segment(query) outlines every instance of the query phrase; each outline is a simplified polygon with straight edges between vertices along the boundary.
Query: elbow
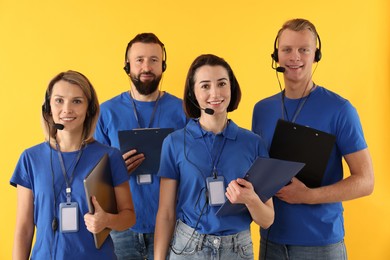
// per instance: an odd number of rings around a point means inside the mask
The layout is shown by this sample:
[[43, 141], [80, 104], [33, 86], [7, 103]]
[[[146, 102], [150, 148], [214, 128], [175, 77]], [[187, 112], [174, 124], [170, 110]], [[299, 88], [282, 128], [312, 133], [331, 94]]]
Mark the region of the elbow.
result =
[[125, 210], [128, 211], [122, 218], [123, 218], [126, 220], [122, 222], [123, 224], [119, 226], [117, 226], [115, 230], [118, 231], [123, 231], [128, 229], [135, 225], [136, 221], [136, 215], [134, 209], [130, 209], [132, 210]]
[[266, 217], [258, 220], [254, 220], [260, 227], [264, 229], [268, 229], [274, 222], [274, 212], [273, 212], [269, 214], [270, 215]]
[[129, 223], [130, 222], [129, 228], [133, 227], [136, 223], [136, 214], [134, 210], [135, 209], [131, 210], [131, 215]]
[[264, 229], [268, 229], [273, 223], [273, 220], [269, 222], [265, 224], [264, 223], [261, 227]]
[[364, 191], [363, 196], [368, 196], [372, 194], [374, 190], [374, 178], [372, 177], [371, 179], [367, 181], [365, 187]]
[[264, 221], [263, 225], [260, 226], [264, 229], [268, 229], [274, 222], [274, 214], [271, 215], [273, 216], [271, 216], [265, 221]]

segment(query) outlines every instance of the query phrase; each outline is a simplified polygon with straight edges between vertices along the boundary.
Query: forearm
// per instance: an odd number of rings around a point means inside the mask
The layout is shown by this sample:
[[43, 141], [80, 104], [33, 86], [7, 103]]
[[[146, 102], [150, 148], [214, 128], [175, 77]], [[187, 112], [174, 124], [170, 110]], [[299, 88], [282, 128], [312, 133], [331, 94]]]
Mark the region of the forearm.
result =
[[135, 224], [136, 220], [135, 211], [130, 209], [126, 209], [121, 211], [117, 214], [113, 214], [107, 213], [107, 228], [118, 231], [122, 231], [127, 229], [131, 227]]
[[24, 260], [29, 259], [32, 243], [34, 232], [33, 228], [32, 230], [25, 230], [15, 231], [14, 244], [13, 243], [12, 259], [15, 260]]
[[175, 218], [169, 217], [164, 217], [157, 214], [156, 225], [154, 243], [154, 259], [159, 260], [165, 260], [168, 253], [169, 246], [173, 235], [175, 224]]
[[350, 200], [369, 195], [372, 193], [374, 179], [357, 175], [352, 175], [332, 185], [330, 185], [312, 189], [309, 190], [308, 196], [306, 196], [307, 201], [305, 202], [308, 204], [313, 204], [332, 203]]
[[267, 228], [272, 225], [272, 224], [274, 220], [274, 211], [273, 206], [272, 199], [271, 199], [265, 203], [262, 202], [258, 196], [256, 196], [251, 199], [249, 203], [245, 204], [248, 209], [254, 222], [260, 226], [261, 227], [266, 229]]

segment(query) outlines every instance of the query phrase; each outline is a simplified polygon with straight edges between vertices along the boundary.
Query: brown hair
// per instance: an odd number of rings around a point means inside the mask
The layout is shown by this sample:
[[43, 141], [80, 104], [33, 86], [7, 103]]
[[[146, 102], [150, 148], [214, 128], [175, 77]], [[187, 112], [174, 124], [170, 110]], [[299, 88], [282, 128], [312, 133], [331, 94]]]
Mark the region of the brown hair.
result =
[[46, 141], [50, 138], [55, 138], [57, 130], [54, 126], [54, 121], [51, 112], [50, 101], [53, 88], [56, 83], [62, 80], [76, 85], [80, 87], [85, 95], [88, 101], [88, 105], [87, 114], [84, 122], [83, 133], [83, 140], [86, 142], [90, 142], [94, 140], [93, 136], [95, 128], [98, 118], [100, 110], [98, 99], [94, 88], [86, 76], [76, 71], [69, 70], [65, 72], [62, 72], [57, 75], [50, 81], [48, 86], [46, 90], [45, 99], [44, 103], [42, 107], [42, 119], [45, 137]]
[[228, 112], [234, 111], [238, 106], [241, 99], [241, 92], [239, 84], [230, 66], [224, 59], [212, 54], [204, 54], [199, 56], [194, 60], [189, 69], [185, 83], [183, 102], [184, 109], [187, 117], [196, 118], [200, 117], [200, 109], [194, 93], [195, 75], [198, 69], [203, 66], [207, 65], [212, 66], [221, 66], [227, 70], [231, 87], [231, 99], [227, 111]]

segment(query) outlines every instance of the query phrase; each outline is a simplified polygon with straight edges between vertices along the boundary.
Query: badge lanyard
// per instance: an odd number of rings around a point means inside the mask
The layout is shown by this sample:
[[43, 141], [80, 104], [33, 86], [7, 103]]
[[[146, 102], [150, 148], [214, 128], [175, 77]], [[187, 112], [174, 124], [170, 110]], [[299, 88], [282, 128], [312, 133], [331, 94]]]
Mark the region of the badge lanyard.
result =
[[[199, 123], [198, 125], [200, 130], [202, 134], [202, 139], [210, 158], [212, 165], [212, 176], [206, 178], [207, 191], [208, 197], [208, 201], [211, 206], [219, 206], [223, 204], [226, 200], [225, 195], [225, 182], [223, 176], [218, 176], [217, 167], [221, 155], [226, 142], [226, 138], [227, 137], [223, 136], [223, 141], [220, 146], [219, 151], [213, 159], [211, 151], [208, 146]], [[213, 144], [216, 142], [214, 138]], [[217, 138], [217, 136], [214, 137]]]
[[[156, 102], [153, 109], [152, 114], [150, 119], [149, 124], [147, 128], [151, 128], [155, 115], [155, 114], [160, 97], [160, 93], [161, 93], [159, 90], [158, 96], [155, 102]], [[130, 98], [132, 102], [133, 109], [134, 115], [138, 125], [138, 128], [141, 128], [138, 116], [138, 111], [137, 113], [136, 105], [134, 99], [130, 92]]]
[[[313, 86], [308, 95], [308, 96], [303, 99], [301, 97], [298, 103], [297, 107], [295, 111], [292, 119], [291, 122], [295, 123], [295, 122], [303, 107], [306, 102], [310, 96], [312, 92], [316, 87], [316, 85], [313, 81]], [[285, 95], [285, 90], [283, 90], [282, 95], [282, 118], [284, 121], [284, 115], [286, 115], [287, 119], [287, 121], [290, 121], [289, 118], [287, 110], [285, 106], [285, 101], [284, 103]]]
[[[152, 182], [152, 175], [150, 174], [140, 174], [138, 175], [137, 176], [137, 184], [141, 185], [146, 184], [151, 184]], [[160, 97], [161, 92], [159, 90], [158, 94], [152, 113], [149, 123], [148, 127], [146, 128], [151, 128], [151, 127], [153, 123], [156, 111]], [[134, 114], [134, 116], [137, 122], [138, 128], [141, 128], [140, 122], [139, 120], [135, 102], [133, 96], [132, 98], [131, 92], [129, 92], [131, 101], [132, 101], [132, 105]]]
[[60, 148], [57, 142], [56, 141], [56, 146], [58, 157], [60, 162], [61, 168], [66, 184], [66, 189], [67, 203], [70, 203], [71, 201], [71, 186], [73, 179], [75, 170], [78, 164], [80, 159], [83, 152], [84, 144], [84, 142], [82, 143], [79, 151], [75, 160], [74, 166], [69, 180], [68, 177], [68, 176], [66, 171], [64, 162]]
[[199, 121], [198, 122], [198, 126], [200, 130], [202, 135], [202, 139], [205, 146], [211, 162], [213, 167], [212, 172], [214, 180], [218, 175], [217, 170], [218, 169], [216, 169], [219, 162], [219, 160], [226, 142], [226, 138], [224, 136], [222, 145], [221, 145], [218, 153], [214, 159], [213, 158], [210, 150], [208, 145], [207, 144], [202, 131]]

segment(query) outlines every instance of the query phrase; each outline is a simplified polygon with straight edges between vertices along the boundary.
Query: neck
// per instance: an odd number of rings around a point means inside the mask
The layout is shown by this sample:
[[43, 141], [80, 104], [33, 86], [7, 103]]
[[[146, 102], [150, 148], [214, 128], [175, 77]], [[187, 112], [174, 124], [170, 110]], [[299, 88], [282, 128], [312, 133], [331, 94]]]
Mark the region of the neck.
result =
[[79, 150], [83, 141], [82, 139], [82, 135], [81, 134], [77, 135], [73, 135], [65, 133], [57, 133], [55, 140], [59, 146], [62, 152], [70, 152]]
[[212, 115], [202, 114], [200, 118], [199, 117], [199, 122], [201, 126], [204, 130], [213, 132], [214, 134], [218, 134], [224, 130], [226, 126], [228, 121], [227, 117], [227, 113], [220, 115]]
[[286, 83], [285, 88], [285, 96], [292, 99], [296, 99], [305, 97], [309, 95], [315, 85], [313, 81], [312, 82], [311, 80], [307, 82], [307, 84], [296, 83], [290, 82], [291, 83]]
[[129, 92], [130, 96], [135, 100], [139, 101], [148, 102], [156, 101], [160, 95], [160, 97], [161, 97], [163, 93], [158, 89], [152, 93], [148, 95], [143, 95], [138, 92], [135, 86], [132, 86], [132, 87]]

